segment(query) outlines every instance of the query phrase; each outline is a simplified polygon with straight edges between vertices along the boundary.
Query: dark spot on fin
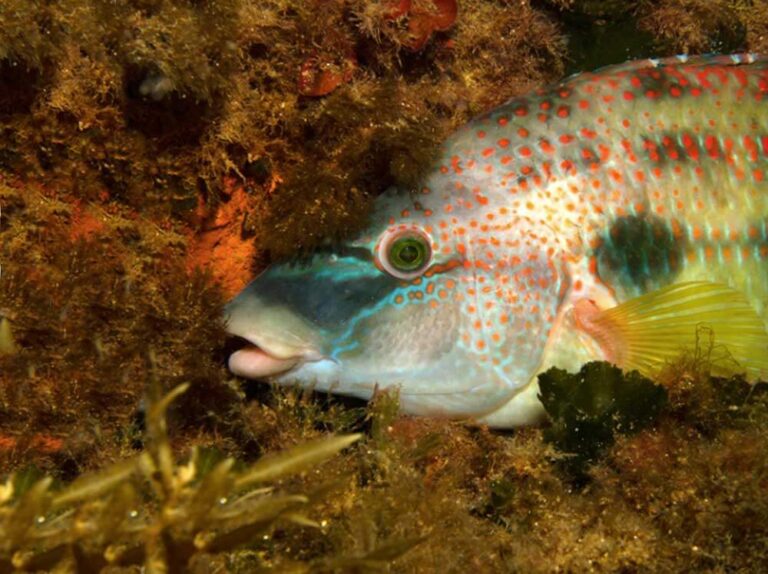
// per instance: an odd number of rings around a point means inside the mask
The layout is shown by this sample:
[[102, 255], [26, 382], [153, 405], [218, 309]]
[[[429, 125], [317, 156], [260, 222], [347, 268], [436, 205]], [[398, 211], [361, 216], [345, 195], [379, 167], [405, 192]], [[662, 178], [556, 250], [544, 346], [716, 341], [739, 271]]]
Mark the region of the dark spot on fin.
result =
[[635, 296], [670, 284], [679, 272], [685, 247], [682, 239], [676, 239], [669, 224], [660, 218], [653, 216], [628, 216], [617, 219], [604, 235], [601, 243], [595, 250], [598, 274], [605, 283], [628, 296]]

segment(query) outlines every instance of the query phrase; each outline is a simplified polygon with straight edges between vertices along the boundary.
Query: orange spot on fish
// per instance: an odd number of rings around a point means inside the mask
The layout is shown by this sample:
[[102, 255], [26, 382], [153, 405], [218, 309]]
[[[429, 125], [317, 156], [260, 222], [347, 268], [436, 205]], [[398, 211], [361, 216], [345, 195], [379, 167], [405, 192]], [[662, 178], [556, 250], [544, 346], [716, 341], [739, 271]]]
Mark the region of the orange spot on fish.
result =
[[542, 151], [546, 153], [552, 153], [554, 152], [554, 148], [548, 140], [544, 139], [540, 141], [539, 145]]
[[597, 276], [598, 274], [598, 265], [597, 258], [593, 256], [589, 258], [588, 267], [590, 274]]
[[694, 225], [692, 229], [692, 236], [694, 240], [701, 240], [703, 237], [703, 232], [701, 228], [697, 225]]

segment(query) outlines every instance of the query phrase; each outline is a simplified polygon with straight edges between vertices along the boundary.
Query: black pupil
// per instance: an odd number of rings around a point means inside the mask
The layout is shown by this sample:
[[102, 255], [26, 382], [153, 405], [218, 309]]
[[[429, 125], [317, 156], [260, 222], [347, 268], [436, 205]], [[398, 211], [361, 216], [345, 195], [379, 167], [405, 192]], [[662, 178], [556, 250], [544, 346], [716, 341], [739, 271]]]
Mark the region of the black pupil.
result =
[[402, 261], [406, 263], [413, 263], [418, 260], [419, 255], [419, 251], [417, 247], [411, 244], [403, 247], [400, 252], [399, 256]]

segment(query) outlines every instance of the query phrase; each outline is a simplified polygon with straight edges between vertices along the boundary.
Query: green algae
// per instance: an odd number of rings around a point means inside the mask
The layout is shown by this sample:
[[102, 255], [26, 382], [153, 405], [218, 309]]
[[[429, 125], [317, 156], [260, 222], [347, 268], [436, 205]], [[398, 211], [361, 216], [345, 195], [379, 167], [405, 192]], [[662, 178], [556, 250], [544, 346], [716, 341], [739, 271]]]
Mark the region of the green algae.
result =
[[[187, 463], [175, 462], [168, 439], [165, 413], [173, 400], [187, 390], [188, 385], [182, 385], [164, 396], [158, 396], [159, 386], [156, 382], [150, 385], [148, 424], [147, 450], [137, 456], [115, 463], [100, 471], [84, 475], [62, 489], [52, 490], [52, 479], [30, 471], [11, 476], [0, 492], [0, 571], [63, 569], [81, 572], [97, 572], [108, 567], [142, 565], [150, 572], [183, 572], [200, 556], [219, 554], [259, 539], [272, 530], [278, 520], [313, 527], [321, 527], [303, 514], [305, 508], [327, 496], [337, 485], [321, 487], [305, 494], [276, 493], [277, 481], [316, 466], [358, 440], [360, 435], [330, 437], [299, 445], [285, 452], [264, 457], [255, 463], [239, 470], [234, 469], [234, 458], [225, 458], [215, 462], [195, 447]], [[407, 551], [419, 541], [401, 541], [378, 548], [367, 556], [329, 559], [344, 564], [391, 561]], [[302, 571], [318, 570], [312, 564], [306, 564]]]
[[570, 374], [560, 369], [553, 368], [539, 375], [540, 397], [552, 424], [545, 430], [544, 438], [567, 456], [560, 461], [567, 472], [577, 480], [586, 480], [587, 465], [595, 462], [614, 442], [616, 435], [636, 433], [652, 424], [666, 404], [667, 396], [665, 389], [635, 371], [625, 374], [618, 368], [608, 363], [591, 362], [583, 366], [579, 373]]

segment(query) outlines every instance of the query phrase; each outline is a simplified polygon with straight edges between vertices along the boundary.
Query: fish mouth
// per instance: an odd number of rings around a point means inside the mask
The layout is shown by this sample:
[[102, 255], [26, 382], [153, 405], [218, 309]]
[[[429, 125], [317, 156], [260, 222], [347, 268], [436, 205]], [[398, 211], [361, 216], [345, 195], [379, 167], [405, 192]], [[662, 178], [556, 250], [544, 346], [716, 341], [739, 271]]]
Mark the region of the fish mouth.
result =
[[228, 368], [235, 375], [253, 379], [267, 378], [288, 372], [300, 363], [320, 360], [322, 358], [318, 352], [311, 348], [295, 348], [281, 344], [269, 344], [267, 338], [249, 335], [250, 336], [233, 336], [228, 346], [233, 349], [228, 360]]

